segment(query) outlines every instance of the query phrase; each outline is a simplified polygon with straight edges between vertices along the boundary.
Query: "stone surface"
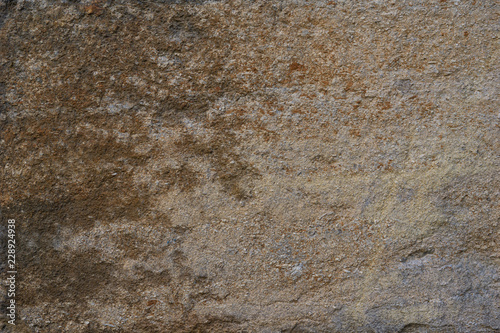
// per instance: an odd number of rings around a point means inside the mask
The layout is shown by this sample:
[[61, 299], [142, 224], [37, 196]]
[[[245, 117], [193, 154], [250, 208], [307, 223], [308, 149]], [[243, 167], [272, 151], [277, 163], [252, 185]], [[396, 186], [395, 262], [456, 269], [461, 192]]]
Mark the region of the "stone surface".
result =
[[[2, 304], [1, 332], [500, 332], [499, 167], [499, 3], [493, 0], [331, 1], [167, 1], [112, 0], [106, 1], [0, 0], [0, 114], [1, 248], [6, 249], [6, 218], [17, 219], [18, 319], [15, 329], [5, 321], [5, 300]], [[6, 264], [3, 256], [0, 269], [5, 278]], [[2, 286], [0, 297], [6, 300], [6, 289]]]

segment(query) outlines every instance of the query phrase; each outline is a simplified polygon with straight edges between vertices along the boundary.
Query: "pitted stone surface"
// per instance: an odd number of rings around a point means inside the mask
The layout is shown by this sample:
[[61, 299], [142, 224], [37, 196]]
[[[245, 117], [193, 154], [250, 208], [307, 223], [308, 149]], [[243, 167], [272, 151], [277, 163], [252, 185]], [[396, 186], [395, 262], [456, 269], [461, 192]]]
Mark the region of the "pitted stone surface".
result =
[[[496, 332], [500, 330], [499, 173], [499, 4], [495, 1], [409, 0], [259, 1], [109, 1], [4, 0], [0, 2], [0, 205], [2, 220], [16, 218], [18, 242], [18, 318], [15, 330], [8, 324], [2, 304], [2, 332]], [[6, 249], [6, 228], [4, 222], [0, 230], [1, 248]], [[7, 267], [2, 259], [0, 269], [4, 277]], [[0, 297], [6, 300], [6, 288], [1, 286]]]

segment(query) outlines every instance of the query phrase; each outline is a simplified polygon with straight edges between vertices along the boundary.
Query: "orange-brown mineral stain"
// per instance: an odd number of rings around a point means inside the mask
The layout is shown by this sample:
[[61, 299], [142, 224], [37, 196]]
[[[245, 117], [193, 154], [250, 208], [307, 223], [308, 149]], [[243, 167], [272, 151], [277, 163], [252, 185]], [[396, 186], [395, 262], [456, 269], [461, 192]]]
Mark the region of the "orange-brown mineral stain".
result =
[[294, 62], [289, 65], [289, 70], [290, 72], [297, 71], [305, 71], [306, 69], [307, 68], [303, 65], [296, 62]]
[[84, 9], [85, 13], [89, 15], [91, 14], [100, 15], [102, 14], [104, 10], [101, 6], [101, 2], [100, 0], [97, 0], [93, 1], [88, 5], [84, 7]]
[[149, 300], [147, 303], [147, 305], [148, 307], [154, 305], [158, 303], [158, 300]]

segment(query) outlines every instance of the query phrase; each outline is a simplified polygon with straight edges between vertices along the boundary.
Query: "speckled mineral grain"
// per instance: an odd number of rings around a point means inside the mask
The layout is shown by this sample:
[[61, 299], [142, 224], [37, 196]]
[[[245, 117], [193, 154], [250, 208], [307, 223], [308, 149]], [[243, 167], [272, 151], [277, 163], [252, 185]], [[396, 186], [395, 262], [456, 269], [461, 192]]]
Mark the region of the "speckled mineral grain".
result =
[[494, 0], [173, 1], [106, 0], [0, 0], [0, 138], [1, 280], [7, 279], [7, 219], [16, 219], [16, 327], [8, 323], [6, 285], [0, 288], [2, 332], [500, 332], [499, 166], [499, 3]]

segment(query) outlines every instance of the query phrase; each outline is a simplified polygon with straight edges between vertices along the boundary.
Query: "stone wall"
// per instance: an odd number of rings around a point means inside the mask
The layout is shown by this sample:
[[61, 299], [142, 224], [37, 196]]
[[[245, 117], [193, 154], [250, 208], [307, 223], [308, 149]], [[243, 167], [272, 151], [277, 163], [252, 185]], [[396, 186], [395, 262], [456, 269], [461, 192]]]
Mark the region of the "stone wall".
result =
[[[0, 2], [0, 169], [1, 248], [7, 249], [7, 219], [17, 219], [17, 326], [8, 325], [6, 287], [0, 288], [2, 332], [498, 332], [500, 328], [499, 167], [499, 3], [493, 0], [180, 1], [110, 0], [106, 1], [4, 0]], [[7, 270], [3, 250], [0, 271], [4, 280]]]

